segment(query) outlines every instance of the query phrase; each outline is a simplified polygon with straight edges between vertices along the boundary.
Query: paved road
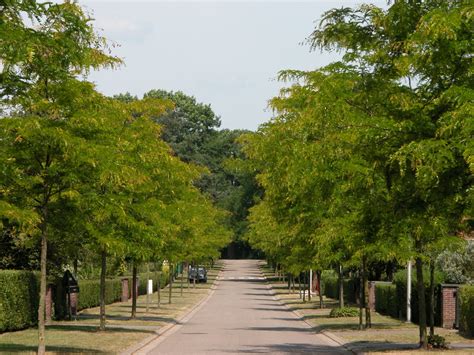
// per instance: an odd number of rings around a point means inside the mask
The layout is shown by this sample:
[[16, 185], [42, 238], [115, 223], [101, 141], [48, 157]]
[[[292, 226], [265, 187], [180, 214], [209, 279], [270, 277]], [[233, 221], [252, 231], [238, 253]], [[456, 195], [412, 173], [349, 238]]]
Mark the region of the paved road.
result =
[[231, 354], [236, 353], [259, 354], [296, 354], [300, 353], [325, 354], [347, 353], [330, 339], [323, 335], [314, 333], [305, 322], [298, 319], [295, 314], [283, 306], [271, 296], [262, 275], [258, 269], [256, 261], [248, 260], [229, 260], [225, 262], [224, 269], [220, 276], [218, 285], [213, 295], [203, 307], [186, 323], [167, 336], [165, 335], [156, 348], [152, 350], [149, 354]]

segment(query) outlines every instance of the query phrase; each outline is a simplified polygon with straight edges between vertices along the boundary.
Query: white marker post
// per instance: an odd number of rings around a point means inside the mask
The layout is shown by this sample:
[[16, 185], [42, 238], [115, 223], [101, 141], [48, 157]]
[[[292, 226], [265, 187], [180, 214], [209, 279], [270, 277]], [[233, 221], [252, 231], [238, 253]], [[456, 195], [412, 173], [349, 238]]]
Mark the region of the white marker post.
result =
[[406, 319], [407, 322], [411, 322], [411, 287], [412, 281], [411, 283], [412, 265], [411, 260], [409, 260], [407, 264], [407, 292], [406, 296], [407, 300]]
[[149, 279], [147, 285], [146, 305], [146, 310], [147, 314], [149, 310], [149, 294], [150, 296], [153, 292], [153, 280]]

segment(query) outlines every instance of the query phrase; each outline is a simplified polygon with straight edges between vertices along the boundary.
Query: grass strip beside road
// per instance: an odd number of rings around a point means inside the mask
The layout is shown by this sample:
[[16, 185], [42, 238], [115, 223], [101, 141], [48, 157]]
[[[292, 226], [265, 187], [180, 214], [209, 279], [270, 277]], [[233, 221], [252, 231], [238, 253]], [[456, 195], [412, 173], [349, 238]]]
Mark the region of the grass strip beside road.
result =
[[[373, 351], [379, 348], [381, 350], [392, 345], [412, 345], [418, 343], [418, 326], [412, 323], [408, 323], [388, 316], [382, 315], [376, 312], [372, 312], [372, 328], [364, 330], [358, 330], [359, 317], [349, 317], [333, 318], [329, 317], [330, 310], [338, 306], [337, 300], [324, 297], [324, 309], [319, 309], [319, 295], [312, 296], [311, 301], [306, 300], [303, 302], [299, 295], [298, 284], [295, 284], [295, 293], [289, 292], [286, 281], [279, 281], [272, 269], [263, 264], [262, 271], [270, 284], [278, 299], [289, 308], [297, 312], [309, 324], [317, 331], [329, 331], [354, 347], [361, 350]], [[435, 333], [445, 337], [447, 342], [451, 344], [465, 344], [474, 346], [474, 339], [463, 336], [456, 330], [452, 330], [436, 327]], [[348, 306], [359, 307], [355, 305]]]
[[[107, 320], [107, 330], [103, 332], [98, 331], [99, 319], [99, 307], [84, 310], [79, 313], [77, 320], [69, 321], [56, 321], [47, 326], [46, 335], [47, 353], [69, 353], [73, 352], [90, 353], [117, 353], [143, 340], [156, 332], [160, 328], [168, 324], [173, 323], [208, 295], [211, 287], [214, 283], [221, 268], [221, 264], [217, 263], [215, 267], [208, 271], [208, 283], [197, 283], [195, 289], [192, 284], [188, 286], [184, 277], [183, 293], [181, 297], [180, 278], [175, 281], [173, 289], [172, 303], [168, 302], [168, 287], [161, 290], [161, 306], [157, 308], [157, 293], [150, 295], [148, 311], [146, 313], [146, 295], [140, 296], [137, 301], [137, 315], [136, 319], [130, 319], [131, 309], [131, 301], [114, 303], [106, 306]], [[30, 328], [25, 330], [0, 334], [0, 353], [31, 353], [36, 352], [38, 337], [36, 328]]]

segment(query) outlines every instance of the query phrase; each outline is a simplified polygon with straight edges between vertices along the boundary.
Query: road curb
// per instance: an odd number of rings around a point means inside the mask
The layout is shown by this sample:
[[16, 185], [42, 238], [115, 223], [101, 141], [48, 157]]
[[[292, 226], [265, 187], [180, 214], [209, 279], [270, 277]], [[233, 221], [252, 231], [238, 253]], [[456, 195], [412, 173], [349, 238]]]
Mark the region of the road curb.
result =
[[317, 330], [314, 326], [305, 319], [303, 314], [296, 310], [290, 307], [281, 300], [278, 295], [274, 290], [271, 284], [264, 274], [262, 274], [265, 278], [267, 288], [270, 294], [277, 301], [283, 306], [295, 314], [297, 318], [305, 323], [318, 334], [320, 334], [328, 338], [332, 341], [338, 344], [338, 345], [355, 354], [357, 354], [354, 348], [348, 345], [347, 341], [337, 336], [333, 333], [329, 331], [325, 330]]
[[121, 355], [146, 354], [153, 349], [162, 341], [166, 338], [164, 334], [169, 335], [172, 333], [168, 334], [174, 327], [177, 330], [176, 326], [186, 324], [198, 310], [204, 306], [214, 293], [219, 283], [219, 277], [223, 270], [220, 270], [213, 284], [210, 288], [208, 295], [195, 305], [187, 312], [176, 320], [172, 321], [171, 323], [156, 330], [153, 335], [146, 338], [142, 341], [138, 343], [131, 346], [119, 354]]

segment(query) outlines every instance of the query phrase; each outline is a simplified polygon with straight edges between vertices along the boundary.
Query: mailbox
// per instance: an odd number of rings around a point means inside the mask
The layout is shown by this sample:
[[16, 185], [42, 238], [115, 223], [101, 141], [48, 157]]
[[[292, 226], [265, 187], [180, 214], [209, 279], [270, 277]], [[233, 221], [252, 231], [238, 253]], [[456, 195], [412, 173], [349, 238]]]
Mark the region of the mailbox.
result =
[[78, 293], [79, 291], [79, 287], [77, 282], [69, 270], [66, 270], [66, 271], [63, 276], [63, 284], [67, 293], [69, 294], [74, 293]]

